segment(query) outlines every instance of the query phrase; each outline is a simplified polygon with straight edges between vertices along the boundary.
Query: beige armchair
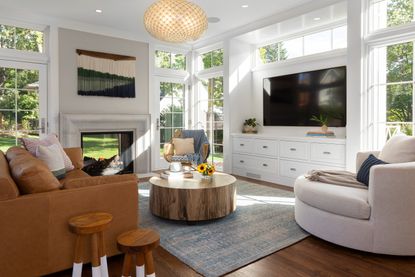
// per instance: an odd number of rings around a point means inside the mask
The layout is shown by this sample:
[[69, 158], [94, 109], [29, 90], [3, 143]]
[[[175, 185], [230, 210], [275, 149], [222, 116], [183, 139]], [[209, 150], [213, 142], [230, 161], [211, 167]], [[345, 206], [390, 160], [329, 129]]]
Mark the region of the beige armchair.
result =
[[[166, 161], [170, 163], [171, 161], [172, 163], [172, 158], [174, 155], [174, 145], [170, 142], [164, 144], [163, 155]], [[209, 144], [203, 144], [202, 146], [202, 150], [203, 154], [202, 157], [204, 161], [206, 161], [209, 155]], [[182, 130], [175, 130], [174, 135], [173, 133], [173, 138], [179, 138], [182, 136], [181, 131]], [[183, 164], [189, 164], [189, 162], [184, 161]], [[199, 150], [197, 149], [195, 149], [195, 152]]]
[[[300, 226], [311, 234], [331, 242], [344, 246], [356, 249], [375, 253], [397, 255], [415, 255], [415, 204], [414, 200], [415, 190], [415, 162], [408, 162], [373, 166], [370, 171], [369, 189], [347, 187], [310, 181], [303, 176], [298, 178], [295, 182], [295, 219]], [[360, 152], [357, 156], [357, 171], [365, 159], [371, 154], [378, 156], [380, 152]]]

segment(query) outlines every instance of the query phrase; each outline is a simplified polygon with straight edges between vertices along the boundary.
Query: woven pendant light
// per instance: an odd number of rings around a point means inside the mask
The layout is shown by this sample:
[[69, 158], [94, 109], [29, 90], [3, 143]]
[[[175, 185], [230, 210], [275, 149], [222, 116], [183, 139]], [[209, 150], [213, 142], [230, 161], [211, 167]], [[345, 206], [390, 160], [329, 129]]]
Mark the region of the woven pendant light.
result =
[[163, 41], [177, 43], [195, 40], [199, 38], [207, 28], [208, 24], [207, 18], [205, 12], [198, 6], [186, 0], [160, 0], [149, 7], [145, 13], [144, 18], [144, 23], [147, 30], [153, 37]]

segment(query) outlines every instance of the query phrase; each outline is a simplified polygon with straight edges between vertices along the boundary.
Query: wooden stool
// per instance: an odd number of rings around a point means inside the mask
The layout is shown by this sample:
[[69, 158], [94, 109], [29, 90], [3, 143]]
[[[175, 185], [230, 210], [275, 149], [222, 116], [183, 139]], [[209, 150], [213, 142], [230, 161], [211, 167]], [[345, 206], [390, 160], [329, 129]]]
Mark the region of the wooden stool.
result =
[[158, 246], [160, 241], [160, 237], [158, 233], [150, 229], [136, 229], [124, 233], [117, 237], [117, 245], [119, 250], [125, 254], [122, 272], [122, 276], [131, 276], [131, 271], [133, 260], [135, 257], [136, 271], [136, 277], [144, 277], [144, 270], [147, 277], [155, 277], [155, 273], [152, 252], [153, 248], [154, 249]]
[[108, 277], [108, 270], [106, 257], [103, 231], [106, 229], [113, 218], [111, 214], [100, 212], [95, 212], [74, 217], [69, 220], [69, 225], [70, 231], [77, 235], [76, 239], [74, 263], [72, 277], [81, 277], [82, 273], [83, 257], [82, 253], [86, 236], [91, 236], [91, 253], [92, 275], [94, 277]]

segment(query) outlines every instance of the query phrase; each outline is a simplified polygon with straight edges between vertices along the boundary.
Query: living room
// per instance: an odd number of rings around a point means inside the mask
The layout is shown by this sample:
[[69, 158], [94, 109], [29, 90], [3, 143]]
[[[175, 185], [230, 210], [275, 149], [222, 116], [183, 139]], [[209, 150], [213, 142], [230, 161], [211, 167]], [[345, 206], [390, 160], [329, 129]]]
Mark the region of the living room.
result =
[[415, 169], [413, 44], [415, 39], [414, 2], [410, 0], [291, 0], [247, 0], [209, 1], [191, 0], [59, 1], [0, 0], [0, 221], [0, 276], [342, 276], [415, 276], [415, 246], [414, 187]]

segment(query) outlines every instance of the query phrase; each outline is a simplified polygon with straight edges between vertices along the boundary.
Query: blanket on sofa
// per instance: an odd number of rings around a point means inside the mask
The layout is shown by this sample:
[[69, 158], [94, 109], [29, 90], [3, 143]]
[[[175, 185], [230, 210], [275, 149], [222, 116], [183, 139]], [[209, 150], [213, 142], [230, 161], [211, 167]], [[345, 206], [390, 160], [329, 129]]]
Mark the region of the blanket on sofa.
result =
[[346, 171], [328, 170], [312, 170], [305, 176], [308, 180], [313, 181], [336, 185], [366, 189], [368, 187], [362, 183], [358, 182], [356, 178], [356, 174], [351, 172]]

